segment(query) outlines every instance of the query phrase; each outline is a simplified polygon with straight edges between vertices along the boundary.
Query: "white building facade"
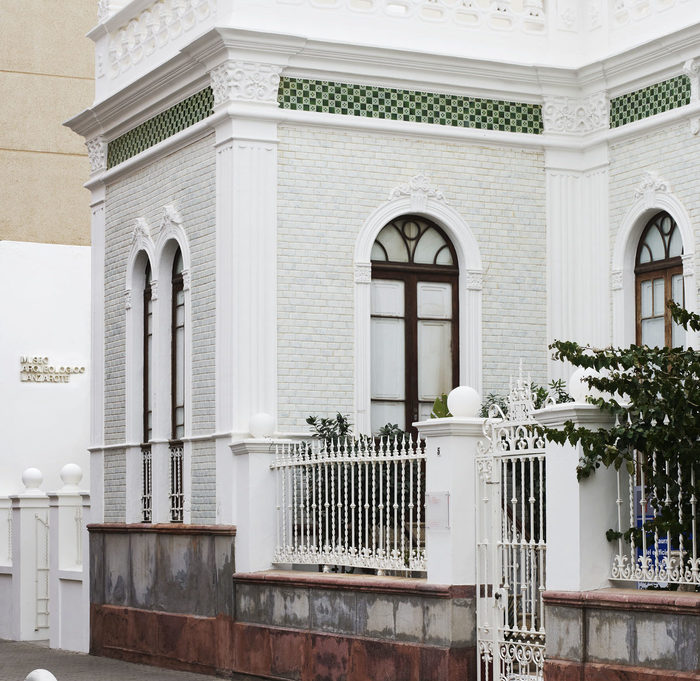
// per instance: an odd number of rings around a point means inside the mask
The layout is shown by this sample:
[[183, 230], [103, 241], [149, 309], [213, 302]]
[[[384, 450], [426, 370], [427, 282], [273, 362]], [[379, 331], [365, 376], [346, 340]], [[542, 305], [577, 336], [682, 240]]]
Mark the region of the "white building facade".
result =
[[[359, 434], [388, 422], [404, 427], [427, 416], [434, 397], [460, 384], [503, 395], [521, 360], [538, 384], [565, 377], [569, 370], [550, 360], [547, 345], [557, 338], [601, 346], [653, 340], [673, 331], [662, 306], [671, 297], [697, 310], [695, 269], [700, 173], [695, 162], [700, 148], [700, 14], [692, 0], [483, 0], [137, 0], [127, 3], [100, 2], [101, 20], [89, 35], [96, 43], [96, 103], [67, 123], [87, 140], [92, 170], [92, 349], [91, 488], [94, 523], [238, 526], [237, 570], [259, 569], [249, 517], [248, 458], [236, 454], [252, 436], [303, 436], [308, 415], [348, 414]], [[251, 426], [251, 416], [267, 414], [262, 430]]]

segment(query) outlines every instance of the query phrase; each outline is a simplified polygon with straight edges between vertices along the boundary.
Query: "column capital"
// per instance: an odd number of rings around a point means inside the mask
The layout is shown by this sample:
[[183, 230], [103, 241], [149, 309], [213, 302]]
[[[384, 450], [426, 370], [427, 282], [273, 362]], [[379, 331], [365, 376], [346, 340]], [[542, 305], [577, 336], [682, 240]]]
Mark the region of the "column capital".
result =
[[276, 106], [282, 65], [240, 60], [228, 60], [215, 67], [210, 71], [211, 86], [213, 91], [215, 107], [232, 102], [251, 102], [259, 104], [270, 104]]

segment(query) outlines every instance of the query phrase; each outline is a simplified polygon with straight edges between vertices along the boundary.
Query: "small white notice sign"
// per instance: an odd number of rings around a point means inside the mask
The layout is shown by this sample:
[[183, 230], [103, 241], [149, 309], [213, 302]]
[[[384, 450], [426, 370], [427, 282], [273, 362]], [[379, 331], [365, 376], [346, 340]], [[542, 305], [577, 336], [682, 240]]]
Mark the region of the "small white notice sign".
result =
[[426, 528], [434, 530], [448, 530], [450, 526], [449, 523], [449, 492], [435, 492], [431, 493], [427, 493], [425, 498], [426, 508]]

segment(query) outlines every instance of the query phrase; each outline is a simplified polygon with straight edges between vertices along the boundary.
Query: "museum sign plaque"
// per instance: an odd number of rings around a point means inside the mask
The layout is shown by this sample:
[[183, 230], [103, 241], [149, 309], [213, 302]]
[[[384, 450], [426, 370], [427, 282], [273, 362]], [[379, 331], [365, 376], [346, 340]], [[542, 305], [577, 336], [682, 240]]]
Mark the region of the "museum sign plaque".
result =
[[48, 357], [36, 356], [20, 356], [20, 379], [22, 382], [35, 383], [69, 383], [72, 375], [85, 373], [85, 366], [56, 365], [55, 363], [51, 363]]

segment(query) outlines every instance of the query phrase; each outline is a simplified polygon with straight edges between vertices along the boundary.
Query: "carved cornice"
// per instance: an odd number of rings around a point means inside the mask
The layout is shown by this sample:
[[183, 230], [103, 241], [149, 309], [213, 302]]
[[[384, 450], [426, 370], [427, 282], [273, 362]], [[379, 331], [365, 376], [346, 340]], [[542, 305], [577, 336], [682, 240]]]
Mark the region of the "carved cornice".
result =
[[[696, 102], [700, 100], [700, 59], [691, 59], [684, 62], [683, 71], [690, 79], [691, 91], [691, 102]], [[690, 123], [690, 127], [692, 135], [697, 135], [700, 131], [700, 117], [692, 117]]]
[[695, 253], [682, 255], [683, 275], [686, 277], [695, 276]]
[[575, 98], [563, 96], [545, 98], [543, 109], [544, 132], [549, 132], [580, 135], [608, 128], [609, 124], [609, 101], [605, 92], [599, 92], [583, 98]]
[[91, 174], [105, 171], [107, 162], [107, 143], [102, 136], [99, 136], [86, 140], [85, 145], [87, 150]]
[[469, 270], [466, 274], [465, 283], [467, 290], [481, 291], [483, 288], [483, 275], [482, 271], [478, 270]]
[[354, 279], [355, 283], [367, 284], [371, 284], [371, 275], [372, 271], [371, 264], [367, 263], [355, 263], [354, 270]]
[[614, 270], [611, 274], [611, 288], [614, 290], [618, 290], [622, 289], [623, 285], [623, 275], [622, 271], [618, 270]]
[[418, 174], [410, 179], [407, 183], [398, 186], [391, 190], [389, 194], [389, 200], [395, 200], [407, 197], [409, 198], [412, 211], [419, 211], [425, 209], [428, 200], [434, 200], [447, 204], [446, 200], [442, 191], [431, 183], [428, 177], [422, 174]]
[[210, 74], [211, 84], [213, 90], [215, 106], [229, 102], [240, 101], [274, 104], [276, 105], [282, 67], [277, 65], [238, 61], [228, 61], [213, 69]]
[[647, 171], [644, 174], [640, 183], [635, 190], [635, 199], [645, 199], [645, 203], [649, 206], [654, 205], [656, 195], [660, 193], [671, 193], [670, 185], [656, 173], [652, 171]]

